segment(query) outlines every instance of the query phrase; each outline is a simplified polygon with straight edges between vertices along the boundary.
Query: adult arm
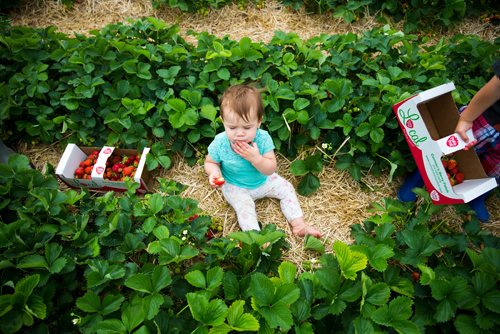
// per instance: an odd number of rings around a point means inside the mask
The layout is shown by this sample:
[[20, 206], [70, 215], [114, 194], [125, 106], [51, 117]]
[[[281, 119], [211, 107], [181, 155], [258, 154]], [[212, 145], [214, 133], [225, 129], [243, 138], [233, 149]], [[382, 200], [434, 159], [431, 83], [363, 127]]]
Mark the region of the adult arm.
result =
[[458, 133], [465, 142], [469, 142], [469, 139], [465, 132], [472, 128], [473, 121], [476, 119], [489, 107], [498, 100], [500, 99], [500, 80], [497, 76], [493, 76], [474, 96], [467, 107], [462, 113], [456, 127], [455, 132]]

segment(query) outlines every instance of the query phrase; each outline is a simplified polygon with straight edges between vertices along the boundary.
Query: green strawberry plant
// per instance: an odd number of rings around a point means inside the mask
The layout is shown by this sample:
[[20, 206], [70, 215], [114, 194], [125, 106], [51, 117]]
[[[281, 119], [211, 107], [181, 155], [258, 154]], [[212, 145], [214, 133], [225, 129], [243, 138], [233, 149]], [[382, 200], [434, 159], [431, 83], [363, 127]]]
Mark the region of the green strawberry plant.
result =
[[24, 326], [28, 327], [34, 325], [34, 319], [37, 318], [42, 320], [46, 318], [47, 306], [40, 295], [32, 293], [40, 282], [40, 275], [36, 274], [24, 277], [15, 283], [12, 294], [2, 294], [0, 297], [0, 304], [2, 307], [2, 311], [0, 314], [0, 318], [3, 319], [0, 329], [4, 332], [17, 332]]
[[[91, 37], [79, 36], [71, 37], [55, 32], [55, 28], [39, 29], [12, 27], [0, 40], [3, 46], [0, 53], [5, 69], [0, 76], [0, 123], [10, 131], [3, 135], [4, 140], [13, 142], [22, 139], [47, 143], [60, 140], [61, 145], [71, 142], [87, 146], [113, 145], [128, 148], [152, 147], [152, 153], [147, 162], [148, 169], [169, 168], [172, 154], [179, 153], [191, 164], [201, 159], [199, 155], [222, 128], [218, 116], [218, 98], [230, 84], [250, 82], [261, 89], [266, 112], [262, 127], [271, 133], [277, 150], [291, 159], [320, 141], [331, 145], [339, 168], [347, 169], [357, 181], [367, 170], [376, 175], [390, 169], [391, 177], [413, 167], [407, 145], [391, 109], [393, 104], [419, 91], [449, 81], [457, 83], [456, 102], [464, 105], [488, 77], [489, 64], [495, 55], [495, 45], [471, 36], [459, 36], [433, 44], [415, 35], [408, 35], [385, 26], [361, 34], [323, 35], [302, 41], [295, 33], [277, 32], [268, 44], [253, 42], [247, 37], [235, 42], [227, 37], [218, 38], [205, 32], [190, 32], [198, 41], [196, 47], [181, 39], [178, 26], [169, 27], [159, 19], [147, 18], [128, 24], [113, 24], [92, 33]], [[318, 188], [309, 174], [303, 174], [308, 194]], [[472, 66], [460, 66], [465, 60]]]
[[[415, 203], [405, 203], [389, 198], [373, 206], [373, 215], [363, 223], [352, 226], [353, 245], [335, 241], [329, 250], [316, 238], [306, 238], [304, 247], [321, 255], [301, 273], [295, 264], [283, 260], [283, 251], [289, 247], [284, 232], [267, 223], [261, 231], [234, 232], [227, 236], [206, 237], [213, 220], [200, 214], [196, 201], [181, 196], [184, 187], [172, 181], [159, 179], [160, 191], [139, 197], [135, 193], [136, 184], [129, 182], [129, 189], [120, 196], [111, 192], [96, 196], [85, 190], [60, 190], [52, 168], [48, 167], [45, 174], [31, 168], [26, 157], [14, 154], [7, 164], [0, 165], [1, 220], [0, 225], [0, 274], [1, 331], [7, 333], [30, 331], [44, 332], [57, 331], [92, 333], [113, 331], [124, 332], [221, 332], [242, 331], [325, 332], [334, 327], [346, 331], [415, 333], [428, 331], [495, 332], [498, 327], [498, 238], [482, 230], [477, 220], [464, 220], [461, 233], [445, 231], [435, 217], [443, 207], [433, 205], [423, 188], [416, 191], [422, 197]], [[457, 206], [458, 213], [469, 215], [465, 207]]]
[[[136, 197], [133, 183], [120, 197], [110, 193], [95, 197], [85, 190], [61, 191], [49, 165], [45, 175], [30, 168], [27, 158], [17, 155], [0, 168], [0, 248], [0, 301], [3, 306], [0, 320], [3, 332], [30, 331], [61, 331], [89, 333], [115, 331], [205, 332], [262, 331], [328, 332], [332, 327], [361, 332], [390, 330], [404, 333], [422, 331], [495, 332], [498, 308], [498, 239], [481, 231], [477, 221], [464, 222], [462, 234], [445, 230], [446, 222], [431, 219], [441, 208], [433, 205], [425, 191], [418, 192], [424, 201], [416, 206], [387, 198], [362, 225], [353, 226], [354, 246], [336, 242], [329, 251], [309, 237], [304, 247], [322, 254], [319, 262], [301, 274], [293, 264], [282, 261], [282, 251], [288, 248], [284, 233], [267, 224], [261, 232], [239, 232], [207, 240], [211, 217], [198, 216], [197, 202], [181, 197], [183, 186], [160, 178], [160, 193]], [[303, 42], [296, 34], [278, 32], [269, 44], [251, 42], [247, 37], [236, 41], [199, 32], [195, 48], [179, 37], [179, 28], [151, 18], [125, 24], [113, 24], [91, 35], [71, 38], [52, 29], [11, 28], [1, 37], [0, 122], [8, 130], [1, 138], [14, 141], [20, 138], [48, 143], [56, 140], [87, 145], [151, 146], [147, 168], [169, 168], [173, 153], [180, 153], [193, 164], [221, 127], [216, 100], [230, 84], [251, 81], [261, 88], [266, 112], [263, 127], [272, 134], [277, 150], [292, 158], [305, 151], [306, 156], [291, 163], [292, 174], [302, 177], [298, 192], [309, 195], [319, 187], [318, 176], [328, 158], [359, 180], [366, 170], [376, 174], [390, 167], [391, 176], [412, 167], [407, 147], [390, 106], [420, 90], [453, 80], [458, 86], [453, 98], [464, 105], [486, 80], [496, 45], [471, 36], [458, 36], [435, 43], [383, 27], [362, 34], [320, 35]], [[311, 149], [319, 140], [329, 147], [326, 158]], [[470, 66], [460, 66], [466, 59]]]
[[297, 159], [291, 163], [290, 168], [292, 174], [298, 176], [303, 176], [298, 186], [298, 192], [302, 195], [308, 195], [314, 192], [318, 189], [320, 185], [320, 181], [317, 175], [322, 171], [323, 167], [323, 162], [322, 157], [319, 153], [314, 155], [308, 156], [305, 160]]

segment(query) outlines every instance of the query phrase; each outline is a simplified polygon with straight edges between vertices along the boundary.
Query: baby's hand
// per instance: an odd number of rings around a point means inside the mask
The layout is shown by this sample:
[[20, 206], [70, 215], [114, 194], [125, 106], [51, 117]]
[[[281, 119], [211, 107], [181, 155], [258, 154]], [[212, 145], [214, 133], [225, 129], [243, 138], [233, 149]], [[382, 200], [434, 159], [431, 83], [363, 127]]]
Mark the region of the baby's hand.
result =
[[246, 160], [251, 162], [256, 159], [260, 157], [260, 153], [257, 144], [254, 142], [248, 143], [244, 141], [237, 141], [231, 144], [231, 145], [234, 151], [235, 152]]
[[209, 175], [209, 184], [214, 187], [221, 187], [225, 182], [224, 178], [219, 174], [214, 174], [216, 173]]

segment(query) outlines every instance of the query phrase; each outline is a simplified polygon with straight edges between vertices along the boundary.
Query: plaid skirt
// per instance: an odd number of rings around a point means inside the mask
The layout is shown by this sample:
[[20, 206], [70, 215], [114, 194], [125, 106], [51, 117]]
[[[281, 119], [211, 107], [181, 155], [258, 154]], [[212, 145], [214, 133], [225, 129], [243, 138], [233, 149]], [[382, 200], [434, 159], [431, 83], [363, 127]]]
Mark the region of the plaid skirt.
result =
[[[494, 127], [489, 124], [485, 118], [481, 114], [473, 123], [472, 130], [477, 142], [474, 147], [476, 152], [487, 175], [491, 177], [495, 177], [499, 183], [500, 177], [500, 133]], [[459, 112], [465, 111], [466, 106], [460, 108]]]

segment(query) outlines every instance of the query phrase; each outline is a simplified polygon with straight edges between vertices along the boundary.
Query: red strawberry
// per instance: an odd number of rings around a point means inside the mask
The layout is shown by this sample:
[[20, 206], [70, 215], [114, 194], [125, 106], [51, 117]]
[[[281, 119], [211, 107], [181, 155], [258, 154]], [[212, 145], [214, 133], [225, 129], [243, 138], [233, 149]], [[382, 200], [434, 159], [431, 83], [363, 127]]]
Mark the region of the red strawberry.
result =
[[124, 165], [121, 163], [116, 163], [112, 166], [112, 170], [117, 173], [118, 173], [122, 172]]
[[92, 165], [93, 164], [91, 160], [90, 159], [86, 159], [85, 161], [84, 159], [83, 165], [87, 167]]
[[207, 239], [210, 240], [215, 237], [215, 233], [210, 229], [209, 229], [206, 234]]
[[459, 172], [455, 175], [455, 179], [457, 183], [458, 184], [462, 183], [464, 180], [464, 174], [460, 172]]
[[448, 161], [446, 160], [442, 160], [443, 167], [446, 169], [448, 165]]
[[132, 176], [135, 169], [134, 166], [127, 166], [123, 168], [123, 175], [126, 176]]
[[450, 170], [451, 174], [453, 174], [453, 175], [458, 173], [459, 171], [458, 167], [456, 167]]
[[112, 164], [116, 164], [120, 162], [121, 160], [122, 159], [118, 156], [115, 155], [111, 157], [111, 162]]
[[218, 178], [213, 181], [216, 186], [222, 186], [225, 182], [225, 180], [222, 176]]
[[135, 156], [133, 155], [131, 155], [127, 157], [126, 161], [126, 165], [130, 165], [133, 164], [134, 160], [135, 162]]
[[84, 175], [85, 174], [84, 172], [84, 168], [82, 167], [80, 167], [76, 169], [75, 174], [75, 175], [80, 177]]
[[454, 159], [449, 159], [448, 164], [448, 169], [451, 170], [452, 170], [457, 167], [457, 161]]
[[86, 166], [84, 170], [85, 174], [89, 174], [89, 176], [92, 172], [93, 168], [93, 166], [88, 166], [87, 168]]
[[420, 273], [416, 271], [412, 272], [412, 278], [414, 282], [418, 282], [420, 278]]
[[96, 155], [93, 153], [91, 154], [86, 158], [92, 161], [96, 161], [98, 157], [98, 155]]
[[187, 220], [192, 221], [198, 218], [199, 217], [198, 214], [194, 214], [193, 216], [189, 217], [189, 219]]

